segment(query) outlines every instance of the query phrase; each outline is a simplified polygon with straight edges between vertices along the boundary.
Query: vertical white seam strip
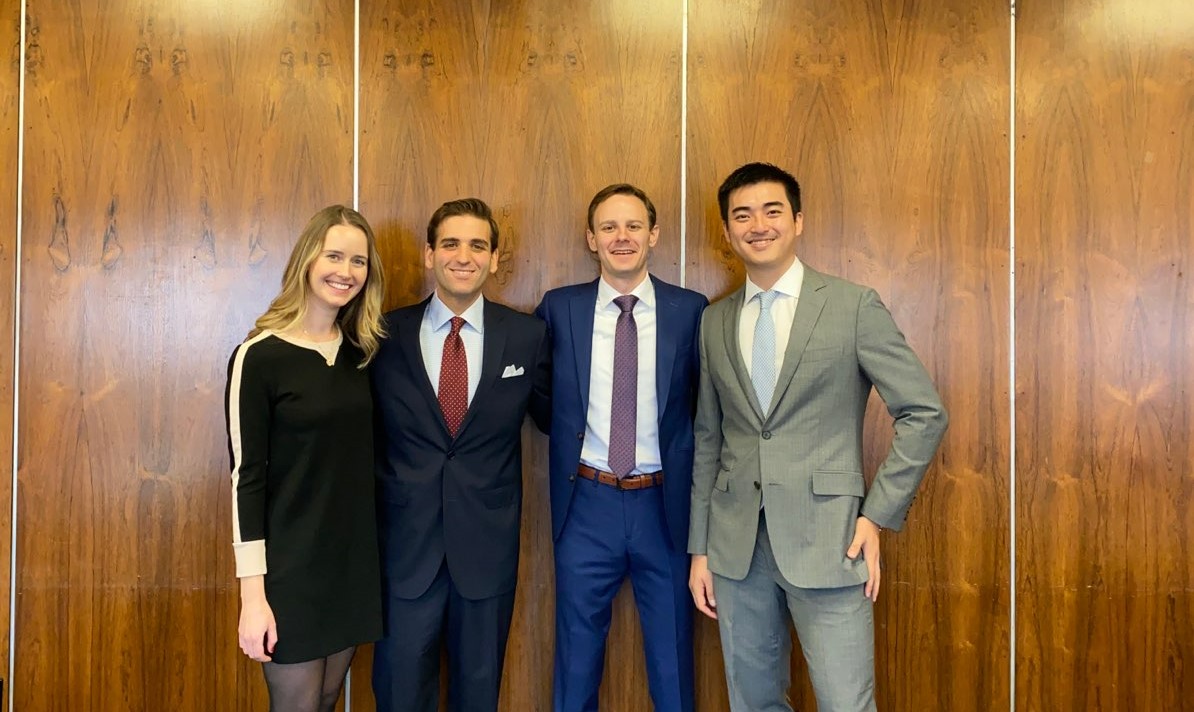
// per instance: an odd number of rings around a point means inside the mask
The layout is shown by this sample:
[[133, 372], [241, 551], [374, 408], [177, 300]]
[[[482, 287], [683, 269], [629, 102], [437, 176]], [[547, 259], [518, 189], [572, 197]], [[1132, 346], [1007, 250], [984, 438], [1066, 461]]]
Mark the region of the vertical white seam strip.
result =
[[[353, 209], [360, 211], [359, 181], [360, 151], [359, 143], [360, 131], [360, 0], [354, 0], [353, 35], [353, 183]], [[352, 712], [352, 673], [351, 665], [345, 675], [344, 692], [344, 712]]]
[[682, 10], [682, 44], [681, 67], [681, 123], [680, 166], [680, 215], [679, 219], [680, 245], [680, 265], [679, 282], [681, 287], [686, 287], [687, 199], [686, 191], [687, 181], [686, 165], [687, 161], [687, 76], [688, 54], [688, 0], [681, 0]]
[[1016, 0], [1010, 0], [1009, 41], [1009, 114], [1008, 118], [1009, 154], [1009, 302], [1009, 348], [1009, 519], [1009, 699], [1011, 712], [1016, 712], [1016, 549], [1017, 537], [1016, 496], [1016, 333], [1015, 324], [1016, 289], [1015, 270], [1016, 259], [1015, 248], [1015, 235], [1016, 155], [1015, 150], [1016, 114]]
[[12, 394], [12, 433], [10, 539], [9, 620], [7, 701], [9, 710], [13, 710], [14, 690], [16, 619], [17, 521], [19, 447], [20, 343], [21, 286], [22, 282], [23, 179], [25, 124], [26, 36], [27, 6], [22, 2], [20, 22], [20, 64], [18, 110], [18, 141], [16, 201], [15, 212], [14, 277], [12, 355], [13, 361]]
[[359, 165], [360, 85], [360, 0], [354, 0], [354, 41], [353, 86], [353, 210], [359, 210]]

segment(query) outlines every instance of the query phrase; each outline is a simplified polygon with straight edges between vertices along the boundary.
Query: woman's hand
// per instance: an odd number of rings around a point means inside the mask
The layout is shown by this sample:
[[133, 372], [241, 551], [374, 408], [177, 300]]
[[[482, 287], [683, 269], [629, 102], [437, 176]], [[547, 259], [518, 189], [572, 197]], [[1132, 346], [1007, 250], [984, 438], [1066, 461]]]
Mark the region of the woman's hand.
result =
[[277, 630], [274, 615], [265, 597], [263, 575], [241, 578], [241, 610], [238, 629], [239, 644], [244, 653], [253, 660], [261, 662], [270, 662], [277, 640]]

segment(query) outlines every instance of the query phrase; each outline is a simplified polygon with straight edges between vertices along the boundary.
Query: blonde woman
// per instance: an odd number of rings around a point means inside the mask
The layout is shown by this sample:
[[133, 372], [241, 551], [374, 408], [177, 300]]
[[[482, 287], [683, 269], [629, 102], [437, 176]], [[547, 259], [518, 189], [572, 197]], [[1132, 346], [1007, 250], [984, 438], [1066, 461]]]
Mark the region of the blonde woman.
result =
[[246, 655], [263, 664], [272, 710], [315, 711], [333, 710], [356, 646], [381, 637], [381, 606], [373, 475], [372, 404], [367, 369], [384, 334], [379, 321], [385, 286], [372, 228], [358, 212], [338, 204], [319, 211], [305, 227], [288, 261], [281, 291], [231, 358], [226, 402], [232, 473], [234, 551], [241, 594], [239, 643]]

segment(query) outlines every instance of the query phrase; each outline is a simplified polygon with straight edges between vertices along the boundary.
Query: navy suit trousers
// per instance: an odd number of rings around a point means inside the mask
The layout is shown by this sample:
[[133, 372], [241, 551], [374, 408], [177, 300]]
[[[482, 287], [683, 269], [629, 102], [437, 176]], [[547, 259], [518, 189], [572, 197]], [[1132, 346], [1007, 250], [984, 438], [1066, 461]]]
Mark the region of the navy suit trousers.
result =
[[556, 601], [556, 631], [554, 697], [554, 712], [596, 712], [614, 597], [628, 575], [631, 581], [643, 635], [650, 693], [656, 712], [690, 712], [694, 709], [693, 650], [693, 602], [687, 586], [690, 560], [687, 552], [675, 550], [667, 532], [661, 486], [625, 492], [590, 480], [578, 480], [566, 523], [555, 545]]

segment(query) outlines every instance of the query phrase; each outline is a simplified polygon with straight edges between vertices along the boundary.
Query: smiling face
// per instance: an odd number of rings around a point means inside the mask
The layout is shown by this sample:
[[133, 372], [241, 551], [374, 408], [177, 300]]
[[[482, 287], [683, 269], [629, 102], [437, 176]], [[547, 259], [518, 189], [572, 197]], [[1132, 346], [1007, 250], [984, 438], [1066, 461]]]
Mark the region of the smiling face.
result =
[[321, 251], [308, 268], [308, 283], [310, 288], [308, 306], [335, 312], [349, 303], [364, 287], [368, 274], [368, 242], [365, 234], [361, 229], [347, 225], [339, 224], [333, 226], [327, 231]]
[[656, 245], [659, 235], [658, 225], [651, 227], [647, 207], [642, 200], [632, 195], [614, 194], [599, 204], [593, 213], [592, 224], [586, 234], [588, 246], [597, 256], [600, 263], [602, 276], [614, 287], [625, 293], [632, 289], [645, 278], [650, 248]]
[[723, 227], [724, 235], [733, 250], [743, 262], [752, 281], [761, 288], [769, 289], [795, 261], [797, 237], [802, 233], [802, 214], [793, 211], [783, 185], [777, 182], [761, 182], [744, 186], [730, 193], [726, 222]]
[[425, 246], [425, 267], [433, 271], [436, 282], [438, 297], [456, 314], [462, 314], [481, 294], [483, 285], [489, 275], [497, 272], [498, 264], [497, 256], [492, 248], [490, 227], [488, 221], [469, 215], [456, 215], [444, 219], [436, 229], [435, 246]]

